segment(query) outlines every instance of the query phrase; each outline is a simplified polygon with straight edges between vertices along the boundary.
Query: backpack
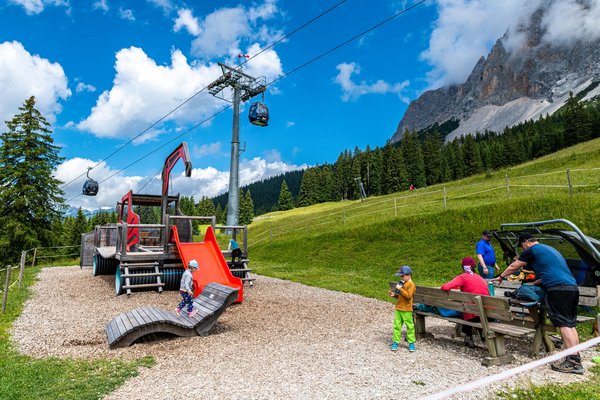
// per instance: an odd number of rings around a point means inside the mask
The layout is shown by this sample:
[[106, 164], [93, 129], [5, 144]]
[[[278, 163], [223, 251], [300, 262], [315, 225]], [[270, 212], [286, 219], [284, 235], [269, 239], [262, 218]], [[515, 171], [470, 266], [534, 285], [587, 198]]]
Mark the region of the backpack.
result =
[[545, 296], [545, 291], [541, 286], [531, 285], [523, 285], [513, 292], [507, 292], [505, 296], [520, 300], [534, 302], [538, 302], [542, 301]]

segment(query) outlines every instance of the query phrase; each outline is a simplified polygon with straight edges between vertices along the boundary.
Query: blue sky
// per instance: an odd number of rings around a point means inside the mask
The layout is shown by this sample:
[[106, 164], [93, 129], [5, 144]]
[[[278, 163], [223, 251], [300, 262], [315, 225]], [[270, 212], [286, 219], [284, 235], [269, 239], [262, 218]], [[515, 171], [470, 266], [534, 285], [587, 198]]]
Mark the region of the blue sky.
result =
[[[66, 183], [103, 159], [220, 75], [219, 62], [235, 65], [239, 53], [254, 55], [278, 39], [340, 1], [336, 0], [181, 1], [177, 0], [98, 1], [40, 0], [5, 0], [0, 3], [0, 121], [9, 120], [26, 98], [35, 94], [39, 108], [53, 125], [53, 136], [65, 160], [58, 168], [55, 175]], [[261, 128], [247, 123], [248, 104], [243, 104], [239, 134], [247, 149], [241, 155], [240, 177], [243, 184], [304, 166], [334, 162], [343, 149], [383, 146], [392, 135], [409, 102], [428, 88], [464, 81], [477, 59], [528, 9], [517, 0], [494, 2], [479, 0], [444, 0], [427, 2], [270, 86], [264, 98], [272, 113], [269, 127]], [[228, 105], [204, 92], [165, 120], [95, 168], [90, 175], [104, 182], [97, 197], [75, 196], [81, 191], [82, 179], [63, 187], [70, 205], [92, 208], [113, 206], [130, 188], [136, 191], [160, 170], [166, 155], [182, 141], [189, 143], [194, 169], [192, 178], [182, 178], [183, 165], [175, 167], [172, 185], [174, 191], [199, 198], [203, 195], [212, 196], [227, 191], [232, 117], [231, 109], [175, 140], [177, 136]], [[273, 80], [416, 2], [411, 0], [348, 0], [331, 12], [244, 65], [247, 73]], [[143, 192], [159, 193], [159, 182], [153, 178]], [[163, 145], [158, 151], [123, 171], [119, 170]]]

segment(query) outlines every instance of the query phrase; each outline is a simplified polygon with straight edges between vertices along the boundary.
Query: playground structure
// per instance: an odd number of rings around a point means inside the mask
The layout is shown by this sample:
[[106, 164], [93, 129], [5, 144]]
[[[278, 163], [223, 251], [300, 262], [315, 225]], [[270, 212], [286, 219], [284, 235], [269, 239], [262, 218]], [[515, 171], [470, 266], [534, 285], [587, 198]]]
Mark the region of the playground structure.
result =
[[[93, 246], [88, 245], [83, 253], [82, 261], [91, 258], [84, 256], [92, 252], [92, 275], [115, 275], [115, 291], [117, 295], [124, 293], [130, 294], [134, 291], [155, 289], [161, 292], [165, 290], [178, 290], [181, 276], [191, 258], [197, 260], [201, 267], [194, 272], [195, 296], [199, 295], [206, 285], [213, 282], [229, 286], [239, 291], [236, 302], [243, 301], [243, 283], [255, 280], [249, 276], [247, 249], [247, 226], [216, 226], [215, 216], [183, 216], [179, 206], [180, 194], [168, 196], [170, 172], [180, 158], [185, 164], [186, 176], [190, 176], [192, 169], [187, 145], [184, 141], [166, 159], [162, 174], [162, 195], [133, 194], [131, 190], [117, 203], [118, 223], [95, 227], [93, 234]], [[242, 235], [242, 259], [236, 262], [224, 260], [230, 253], [220, 249], [214, 232], [218, 230], [227, 230], [235, 240]], [[134, 207], [160, 207], [161, 224], [143, 224], [140, 220], [140, 216], [134, 211]], [[203, 221], [208, 224], [203, 242], [193, 243], [192, 221]], [[90, 241], [85, 234], [82, 238], [82, 246]]]

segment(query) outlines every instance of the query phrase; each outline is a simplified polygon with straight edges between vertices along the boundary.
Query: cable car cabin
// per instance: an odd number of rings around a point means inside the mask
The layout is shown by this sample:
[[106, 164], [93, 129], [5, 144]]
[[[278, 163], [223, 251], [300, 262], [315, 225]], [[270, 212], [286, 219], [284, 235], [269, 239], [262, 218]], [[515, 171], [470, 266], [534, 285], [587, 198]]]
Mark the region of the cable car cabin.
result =
[[84, 182], [84, 184], [82, 190], [82, 194], [88, 196], [96, 196], [98, 192], [99, 186], [98, 182], [97, 181], [90, 178]]
[[267, 126], [269, 118], [269, 111], [267, 107], [264, 103], [260, 102], [255, 102], [250, 106], [249, 113], [249, 119], [250, 123], [259, 126]]

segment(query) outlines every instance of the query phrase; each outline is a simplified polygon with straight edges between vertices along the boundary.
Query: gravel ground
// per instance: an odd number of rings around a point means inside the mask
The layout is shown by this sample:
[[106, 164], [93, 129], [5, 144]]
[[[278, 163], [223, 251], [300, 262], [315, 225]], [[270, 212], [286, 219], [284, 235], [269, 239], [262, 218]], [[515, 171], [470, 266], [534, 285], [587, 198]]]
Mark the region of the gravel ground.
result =
[[[179, 301], [177, 292], [147, 292], [115, 297], [113, 277], [92, 277], [90, 270], [77, 267], [55, 267], [42, 270], [20, 317], [12, 326], [13, 343], [22, 352], [37, 357], [51, 356], [85, 358], [114, 357], [129, 359], [150, 355], [156, 359], [155, 367], [140, 370], [140, 374], [109, 395], [106, 399], [165, 399], [177, 397], [224, 399], [368, 399], [417, 398], [528, 362], [526, 352], [531, 342], [511, 338], [507, 340], [508, 351], [516, 355], [517, 361], [501, 367], [482, 367], [480, 362], [487, 352], [481, 344], [475, 349], [465, 349], [461, 339], [452, 339], [453, 325], [442, 320], [428, 319], [428, 328], [437, 338], [417, 341], [417, 352], [408, 353], [406, 342], [396, 354], [389, 350], [394, 307], [391, 303], [259, 276], [254, 287], [246, 287], [244, 304], [230, 306], [208, 337], [172, 338], [144, 342], [125, 349], [109, 350], [105, 333], [106, 323], [120, 313], [137, 307], [153, 305], [171, 311]], [[556, 373], [544, 366], [511, 381], [511, 385], [529, 382], [572, 382], [586, 377]], [[500, 384], [456, 397], [462, 399], [488, 399]], [[588, 351], [583, 355], [586, 368], [597, 351]]]

